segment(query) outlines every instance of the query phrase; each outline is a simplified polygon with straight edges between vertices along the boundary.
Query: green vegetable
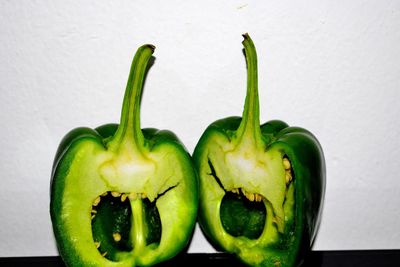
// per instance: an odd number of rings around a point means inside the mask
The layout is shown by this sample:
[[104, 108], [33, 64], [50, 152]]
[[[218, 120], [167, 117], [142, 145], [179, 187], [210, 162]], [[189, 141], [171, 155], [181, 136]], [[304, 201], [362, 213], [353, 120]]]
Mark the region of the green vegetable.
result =
[[106, 124], [95, 129], [83, 128], [74, 129], [64, 137], [56, 153], [52, 174], [50, 210], [53, 228], [60, 254], [68, 266], [150, 266], [174, 257], [187, 246], [192, 234], [196, 220], [198, 203], [198, 185], [197, 176], [189, 154], [174, 134], [168, 130], [140, 129], [140, 104], [143, 82], [149, 60], [153, 54], [154, 46], [145, 44], [139, 48], [133, 60], [124, 98], [120, 124]]
[[216, 121], [208, 127], [201, 137], [194, 151], [193, 158], [200, 177], [200, 193], [199, 222], [202, 230], [216, 248], [236, 255], [241, 261], [251, 266], [295, 266], [301, 263], [305, 254], [311, 247], [317, 231], [325, 189], [325, 163], [322, 149], [315, 136], [308, 131], [298, 127], [289, 127], [285, 122], [277, 120], [270, 121], [260, 126], [257, 72], [257, 57], [255, 47], [249, 35], [245, 33], [243, 42], [247, 64], [247, 94], [242, 117], [231, 117]]

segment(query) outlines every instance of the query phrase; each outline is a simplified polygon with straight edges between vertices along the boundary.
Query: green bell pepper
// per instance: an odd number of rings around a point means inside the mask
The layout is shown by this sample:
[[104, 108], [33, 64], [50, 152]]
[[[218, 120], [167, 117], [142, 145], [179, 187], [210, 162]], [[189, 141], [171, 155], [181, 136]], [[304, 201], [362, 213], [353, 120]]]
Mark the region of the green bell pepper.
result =
[[189, 154], [184, 146], [172, 132], [166, 130], [148, 129], [140, 129], [140, 101], [144, 79], [149, 61], [154, 51], [154, 45], [143, 45], [137, 51], [133, 60], [123, 102], [120, 124], [106, 124], [95, 129], [77, 128], [68, 133], [61, 142], [55, 156], [52, 174], [50, 211], [54, 233], [60, 254], [67, 266], [150, 266], [169, 259], [173, 257], [186, 248], [189, 243], [196, 222], [198, 202], [198, 178]]
[[193, 157], [200, 179], [199, 223], [207, 238], [216, 248], [236, 255], [241, 261], [250, 266], [295, 266], [301, 264], [305, 255], [310, 249], [315, 238], [320, 219], [320, 215], [325, 191], [325, 163], [322, 149], [316, 137], [307, 130], [297, 127], [289, 127], [284, 121], [272, 120], [260, 126], [256, 48], [248, 34], [244, 34], [243, 42], [247, 65], [247, 93], [242, 117], [231, 117], [215, 121], [204, 132], [194, 150]]

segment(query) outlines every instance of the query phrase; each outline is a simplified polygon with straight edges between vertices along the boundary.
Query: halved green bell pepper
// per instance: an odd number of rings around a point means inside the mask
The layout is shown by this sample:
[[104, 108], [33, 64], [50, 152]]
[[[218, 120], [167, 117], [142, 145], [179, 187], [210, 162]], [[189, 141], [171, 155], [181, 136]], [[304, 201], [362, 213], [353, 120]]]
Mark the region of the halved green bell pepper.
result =
[[313, 134], [306, 130], [298, 127], [289, 127], [285, 122], [278, 120], [269, 121], [260, 126], [256, 48], [248, 34], [244, 34], [243, 42], [247, 64], [247, 93], [242, 117], [231, 117], [215, 121], [204, 132], [195, 148], [193, 157], [200, 179], [200, 192], [199, 223], [206, 236], [217, 249], [236, 254], [239, 259], [250, 266], [293, 266], [301, 264], [305, 254], [311, 247], [317, 232], [325, 190], [325, 162], [323, 152], [319, 142]]
[[144, 79], [149, 60], [153, 54], [154, 45], [143, 45], [136, 52], [132, 64], [124, 98], [120, 124], [106, 124], [95, 129], [81, 128], [74, 129], [64, 137], [56, 153], [52, 173], [50, 210], [53, 228], [60, 254], [68, 266], [150, 266], [174, 257], [188, 245], [196, 222], [198, 202], [198, 185], [197, 176], [189, 154], [183, 145], [173, 133], [166, 130], [140, 129], [140, 101]]

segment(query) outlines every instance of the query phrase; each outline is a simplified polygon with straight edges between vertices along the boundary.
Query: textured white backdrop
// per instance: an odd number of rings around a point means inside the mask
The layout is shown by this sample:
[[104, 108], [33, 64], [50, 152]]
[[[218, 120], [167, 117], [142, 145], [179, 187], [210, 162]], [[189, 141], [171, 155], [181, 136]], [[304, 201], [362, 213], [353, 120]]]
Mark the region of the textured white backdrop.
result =
[[[282, 119], [290, 124], [307, 128], [317, 136], [323, 146], [327, 163], [327, 188], [322, 222], [314, 250], [400, 248], [400, 178], [399, 174], [400, 54], [400, 1], [254, 1], [248, 0], [198, 1], [10, 1], [0, 0], [0, 119], [2, 126], [0, 133], [0, 256], [57, 255], [49, 214], [49, 188], [52, 160], [59, 142], [65, 133], [77, 126], [95, 127], [108, 122], [118, 122], [123, 95], [131, 61], [137, 47], [145, 43], [152, 43], [157, 47], [154, 54], [156, 60], [147, 77], [142, 105], [142, 126], [170, 129], [177, 134], [191, 153], [206, 125], [219, 118], [241, 114], [246, 90], [246, 68], [242, 48], [242, 33], [249, 32], [258, 50], [261, 120]], [[189, 252], [215, 252], [197, 228]]]

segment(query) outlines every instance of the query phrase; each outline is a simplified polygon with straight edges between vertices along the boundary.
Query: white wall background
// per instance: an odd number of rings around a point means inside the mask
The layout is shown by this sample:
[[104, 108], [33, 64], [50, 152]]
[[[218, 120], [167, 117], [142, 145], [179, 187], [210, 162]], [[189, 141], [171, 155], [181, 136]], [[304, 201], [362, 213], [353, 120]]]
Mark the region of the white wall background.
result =
[[[259, 60], [259, 80], [261, 120], [282, 119], [290, 124], [305, 127], [316, 135], [324, 148], [327, 164], [327, 188], [322, 223], [314, 249], [319, 250], [400, 248], [400, 169], [399, 165], [400, 63], [400, 1], [255, 1], [249, 0], [203, 1], [10, 1], [0, 0], [0, 119], [2, 126], [0, 133], [0, 256], [36, 256], [57, 254], [49, 214], [49, 185], [52, 160], [60, 139], [71, 129], [80, 126], [94, 127], [109, 122], [118, 122], [123, 95], [131, 61], [137, 47], [147, 42], [154, 44], [156, 61], [148, 75], [142, 105], [142, 127], [170, 128], [177, 134], [191, 153], [205, 127], [215, 119], [241, 114], [246, 90], [246, 68], [242, 48], [242, 33], [249, 32], [257, 48]], [[197, 227], [189, 252], [214, 252]]]

